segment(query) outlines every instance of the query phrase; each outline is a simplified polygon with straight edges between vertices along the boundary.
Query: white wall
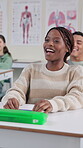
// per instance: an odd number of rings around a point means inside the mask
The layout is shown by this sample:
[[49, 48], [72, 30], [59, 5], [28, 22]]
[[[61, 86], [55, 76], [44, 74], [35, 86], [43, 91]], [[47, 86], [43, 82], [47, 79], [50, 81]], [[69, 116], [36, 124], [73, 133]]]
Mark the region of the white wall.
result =
[[[43, 46], [43, 42], [45, 34], [45, 9], [46, 5], [45, 7], [46, 0], [42, 0], [42, 41], [40, 46], [32, 46], [26, 45], [22, 46], [24, 45], [20, 46], [15, 46], [11, 45], [11, 40], [12, 36], [11, 38], [12, 33], [11, 35], [12, 29], [11, 31], [12, 25], [12, 0], [8, 0], [8, 7], [7, 5], [8, 9], [8, 13], [7, 11], [8, 15], [8, 44], [7, 42], [8, 46], [8, 47], [10, 51], [11, 52], [14, 59], [33, 59], [40, 60], [38, 59], [42, 60], [44, 59]], [[82, 10], [83, 4], [83, 0], [79, 0], [79, 4], [78, 9], [79, 14], [78, 18], [79, 16], [78, 21], [79, 19], [78, 23], [78, 27], [80, 31], [81, 30], [82, 16]]]

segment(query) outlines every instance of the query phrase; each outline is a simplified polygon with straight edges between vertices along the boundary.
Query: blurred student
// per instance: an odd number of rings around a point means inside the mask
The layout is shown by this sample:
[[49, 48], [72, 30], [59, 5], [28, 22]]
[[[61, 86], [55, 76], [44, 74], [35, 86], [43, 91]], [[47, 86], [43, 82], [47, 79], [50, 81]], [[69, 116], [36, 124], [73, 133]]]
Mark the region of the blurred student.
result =
[[70, 58], [67, 62], [69, 65], [82, 65], [83, 67], [83, 33], [79, 31], [77, 31], [73, 33], [74, 41], [74, 48], [71, 53]]
[[[12, 58], [10, 53], [6, 45], [6, 41], [4, 36], [2, 35], [0, 35], [0, 69], [10, 69], [12, 66]], [[2, 89], [4, 84], [4, 81], [0, 81], [0, 93], [2, 93]]]
[[[47, 32], [43, 46], [45, 55], [45, 59], [47, 60], [47, 63], [36, 63], [28, 65], [22, 72], [21, 74], [14, 84], [13, 87], [8, 90], [6, 94], [2, 99], [2, 101], [4, 108], [15, 109], [19, 109], [19, 106], [24, 104], [27, 103], [34, 104], [34, 106], [33, 111], [37, 111], [40, 112], [44, 111], [46, 113], [52, 112], [63, 111], [78, 109], [83, 107], [83, 70], [82, 66], [69, 66], [69, 65], [65, 63], [67, 57], [71, 52], [73, 48], [74, 42], [72, 33], [68, 30], [63, 27], [55, 27], [53, 28], [52, 28]], [[27, 98], [26, 96], [27, 93]]]

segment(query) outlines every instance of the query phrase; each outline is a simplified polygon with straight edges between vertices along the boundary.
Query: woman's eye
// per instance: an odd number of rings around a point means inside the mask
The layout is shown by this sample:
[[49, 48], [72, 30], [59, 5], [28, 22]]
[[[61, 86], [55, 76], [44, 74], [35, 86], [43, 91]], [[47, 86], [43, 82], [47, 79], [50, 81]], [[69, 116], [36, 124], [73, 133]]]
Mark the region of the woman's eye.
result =
[[83, 43], [81, 42], [76, 43], [79, 45], [80, 45]]
[[45, 39], [45, 42], [49, 42], [49, 39]]
[[59, 40], [54, 40], [54, 43], [59, 43]]
[[54, 43], [59, 43], [61, 41], [57, 40], [50, 40], [49, 38], [45, 38], [45, 42], [51, 42], [52, 41]]

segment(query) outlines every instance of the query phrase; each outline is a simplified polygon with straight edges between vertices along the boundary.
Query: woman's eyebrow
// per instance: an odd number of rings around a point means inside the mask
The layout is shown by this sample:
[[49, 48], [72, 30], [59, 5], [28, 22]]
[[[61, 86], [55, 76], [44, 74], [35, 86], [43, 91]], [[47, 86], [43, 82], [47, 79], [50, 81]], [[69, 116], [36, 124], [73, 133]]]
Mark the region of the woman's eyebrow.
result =
[[83, 41], [82, 40], [78, 40], [76, 41], [82, 43]]
[[[56, 37], [58, 36], [54, 37], [53, 38], [54, 39], [61, 39], [61, 37]], [[47, 38], [51, 38], [50, 36], [46, 36], [45, 39]]]

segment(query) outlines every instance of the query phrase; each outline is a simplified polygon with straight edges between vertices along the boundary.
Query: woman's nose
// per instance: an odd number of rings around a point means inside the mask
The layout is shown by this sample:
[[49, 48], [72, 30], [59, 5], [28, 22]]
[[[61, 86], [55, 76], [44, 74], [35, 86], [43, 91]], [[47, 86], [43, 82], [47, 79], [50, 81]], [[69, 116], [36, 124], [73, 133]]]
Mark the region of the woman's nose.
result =
[[77, 45], [76, 41], [75, 43], [74, 41], [74, 47], [78, 46]]
[[52, 46], [54, 45], [54, 42], [52, 40], [48, 43]]

